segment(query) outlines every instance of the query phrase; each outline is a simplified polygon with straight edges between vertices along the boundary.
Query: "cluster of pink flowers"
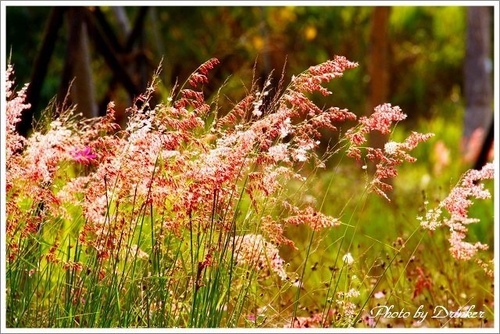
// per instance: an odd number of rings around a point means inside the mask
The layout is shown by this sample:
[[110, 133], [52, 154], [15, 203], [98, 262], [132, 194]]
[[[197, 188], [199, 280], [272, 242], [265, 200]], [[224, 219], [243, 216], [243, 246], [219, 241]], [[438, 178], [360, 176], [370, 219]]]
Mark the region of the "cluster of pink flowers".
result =
[[236, 236], [234, 239], [234, 252], [237, 265], [247, 265], [255, 270], [260, 274], [269, 275], [268, 273], [272, 272], [276, 273], [282, 280], [287, 280], [287, 274], [284, 267], [285, 261], [280, 257], [279, 252], [276, 246], [268, 242], [260, 235], [247, 234], [242, 236]]
[[323, 318], [321, 313], [315, 313], [308, 317], [304, 316], [294, 318], [291, 324], [287, 323], [284, 327], [285, 328], [320, 328], [325, 327], [324, 325]]
[[335, 227], [340, 225], [340, 220], [323, 214], [320, 212], [318, 212], [309, 206], [303, 210], [284, 204], [288, 207], [292, 209], [293, 214], [284, 220], [288, 225], [300, 225], [302, 224], [309, 225], [313, 230], [318, 231], [327, 228]]
[[[146, 203], [151, 204], [160, 219], [157, 223], [160, 229], [168, 228], [175, 235], [181, 235], [183, 230], [195, 227], [201, 232], [209, 230], [216, 220], [220, 231], [229, 231], [233, 223], [228, 217], [238, 204], [238, 194], [243, 190], [249, 197], [256, 212], [263, 211], [261, 198], [275, 198], [283, 189], [283, 183], [292, 178], [303, 179], [301, 175], [294, 171], [293, 165], [314, 159], [319, 168], [324, 164], [314, 153], [321, 140], [320, 128], [336, 129], [335, 124], [356, 119], [355, 115], [347, 110], [334, 107], [322, 110], [305, 95], [317, 91], [325, 95], [332, 93], [321, 85], [341, 76], [345, 70], [355, 68], [357, 64], [338, 56], [332, 60], [310, 68], [293, 79], [288, 87], [266, 108], [262, 103], [270, 83], [269, 79], [261, 90], [255, 89], [224, 116], [210, 123], [206, 117], [209, 107], [200, 88], [208, 81], [208, 71], [218, 64], [217, 59], [211, 59], [197, 69], [187, 81], [193, 88], [183, 88], [168, 99], [168, 104], [150, 105], [157, 75], [148, 89], [128, 110], [129, 116], [126, 128], [120, 131], [114, 121], [114, 104], [109, 104], [107, 116], [96, 120], [74, 120], [71, 111], [59, 111], [60, 117], [51, 123], [48, 130], [36, 132], [25, 142], [17, 136], [14, 128], [22, 110], [29, 106], [23, 104], [24, 89], [8, 103], [9, 186], [22, 177], [30, 182], [23, 187], [32, 187], [31, 193], [44, 200], [54, 215], [72, 219], [65, 203], [81, 206], [86, 223], [80, 234], [80, 241], [97, 249], [107, 259], [134, 228], [124, 228], [125, 223], [144, 213]], [[301, 208], [282, 202], [291, 214], [288, 218], [268, 218], [263, 233], [275, 243], [294, 244], [283, 235], [285, 225], [306, 224], [315, 230], [337, 226], [341, 221], [316, 211], [312, 206]], [[397, 175], [394, 167], [404, 161], [414, 161], [406, 152], [430, 136], [413, 133], [404, 143], [387, 143], [385, 150], [368, 148], [366, 158], [379, 161], [372, 186], [379, 194], [388, 189], [380, 180]], [[346, 137], [353, 143], [348, 149], [348, 155], [360, 159], [364, 136], [375, 130], [387, 134], [392, 123], [406, 118], [399, 108], [383, 105], [376, 108], [373, 116], [360, 118], [358, 126], [346, 132]], [[70, 162], [93, 167], [84, 175], [80, 175], [56, 187], [51, 186], [60, 164]], [[8, 207], [11, 212], [18, 210], [13, 199]], [[110, 209], [116, 212], [113, 225], [109, 220]], [[128, 204], [132, 205], [133, 210], [120, 210]]]
[[[430, 230], [434, 230], [443, 225], [449, 228], [450, 234], [448, 239], [450, 243], [450, 251], [454, 258], [461, 260], [469, 260], [473, 258], [479, 250], [486, 250], [488, 246], [480, 242], [472, 243], [465, 241], [467, 234], [467, 225], [478, 222], [478, 219], [469, 217], [468, 211], [473, 202], [471, 199], [485, 199], [491, 196], [490, 192], [484, 186], [480, 181], [491, 179], [494, 177], [494, 168], [493, 163], [488, 163], [480, 170], [470, 170], [464, 174], [459, 183], [454, 187], [446, 198], [440, 202], [436, 208], [429, 209], [424, 216], [417, 217], [423, 227]], [[443, 212], [445, 209], [449, 215], [445, 216]]]
[[[188, 87], [175, 88], [167, 102], [154, 106], [150, 105], [155, 88], [157, 74], [145, 93], [137, 98], [128, 110], [128, 122], [122, 130], [115, 122], [113, 103], [108, 104], [107, 116], [86, 121], [72, 114], [73, 110], [58, 110], [58, 116], [43, 129], [37, 129], [25, 140], [14, 131], [22, 111], [30, 107], [25, 102], [25, 87], [16, 96], [11, 91], [13, 82], [8, 80], [7, 131], [7, 235], [10, 261], [15, 261], [19, 247], [19, 234], [35, 235], [46, 220], [70, 220], [76, 228], [79, 246], [96, 253], [100, 263], [99, 278], [106, 275], [107, 264], [132, 252], [139, 259], [147, 260], [151, 252], [167, 252], [162, 242], [166, 236], [185, 246], [186, 235], [191, 241], [191, 266], [174, 264], [169, 275], [178, 280], [187, 278], [202, 287], [203, 273], [224, 262], [228, 244], [232, 244], [233, 258], [237, 264], [286, 279], [285, 263], [279, 253], [279, 245], [295, 246], [285, 235], [286, 226], [303, 224], [316, 231], [337, 227], [341, 219], [319, 212], [312, 203], [289, 203], [285, 198], [287, 180], [306, 181], [299, 168], [311, 160], [316, 168], [325, 167], [316, 150], [321, 140], [321, 129], [337, 130], [339, 123], [357, 120], [354, 113], [335, 107], [321, 109], [307, 95], [311, 93], [332, 94], [323, 85], [358, 65], [341, 56], [311, 68], [293, 78], [290, 84], [269, 103], [264, 103], [271, 82], [267, 80], [262, 89], [252, 88], [249, 94], [224, 115], [209, 114], [211, 107], [205, 100], [203, 85], [208, 82], [208, 73], [219, 61], [212, 59], [201, 65], [187, 80]], [[359, 160], [367, 159], [376, 162], [377, 169], [369, 188], [384, 196], [390, 186], [382, 181], [397, 175], [396, 166], [416, 160], [407, 153], [432, 135], [413, 133], [402, 143], [390, 142], [383, 148], [364, 147], [368, 133], [375, 131], [388, 134], [393, 123], [403, 120], [405, 116], [398, 107], [385, 104], [376, 108], [373, 116], [360, 118], [357, 126], [345, 132], [347, 154]], [[54, 235], [47, 260], [67, 268], [85, 268], [84, 264], [70, 263], [62, 247], [67, 246]], [[149, 224], [157, 244], [144, 247], [138, 243], [138, 225]], [[352, 291], [343, 295], [337, 309], [350, 317], [354, 314], [355, 304], [348, 300], [355, 297]], [[183, 268], [193, 272], [175, 274]], [[304, 322], [313, 323], [318, 319], [312, 318]]]
[[214, 58], [212, 58], [206, 62], [201, 65], [200, 66], [189, 78], [188, 81], [191, 86], [196, 87], [199, 85], [203, 84], [208, 83], [208, 78], [207, 76], [210, 70], [211, 70], [220, 63], [218, 59]]
[[11, 78], [14, 74], [13, 66], [9, 64], [6, 73], [6, 99], [7, 97], [6, 109], [6, 161], [9, 162], [12, 155], [23, 148], [24, 142], [24, 138], [16, 132], [16, 125], [21, 119], [22, 111], [30, 108], [30, 104], [25, 103], [26, 96], [27, 84], [21, 89], [17, 93], [13, 90], [14, 80]]
[[408, 152], [416, 148], [418, 144], [427, 140], [433, 136], [433, 133], [421, 134], [423, 133], [412, 132], [403, 143], [398, 143], [393, 141], [387, 142], [383, 148], [376, 148], [363, 146], [367, 141], [366, 136], [373, 131], [377, 131], [385, 135], [389, 134], [393, 123], [406, 119], [406, 116], [399, 107], [388, 104], [384, 104], [376, 107], [374, 113], [367, 117], [360, 117], [358, 126], [349, 129], [346, 133], [346, 137], [349, 141], [347, 155], [366, 165], [367, 161], [371, 161], [375, 164], [376, 170], [373, 179], [368, 185], [368, 190], [376, 193], [389, 200], [387, 192], [392, 190], [392, 185], [388, 184], [385, 180], [396, 177], [398, 175], [396, 167], [404, 162], [416, 162], [415, 158], [410, 156]]

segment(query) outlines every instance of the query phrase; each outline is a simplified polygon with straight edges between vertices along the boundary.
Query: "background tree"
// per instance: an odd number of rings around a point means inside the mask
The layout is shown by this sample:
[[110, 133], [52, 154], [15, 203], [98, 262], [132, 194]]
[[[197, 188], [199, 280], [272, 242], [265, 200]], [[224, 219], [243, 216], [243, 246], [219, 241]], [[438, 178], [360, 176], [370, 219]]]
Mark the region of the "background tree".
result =
[[[375, 106], [389, 101], [390, 78], [389, 67], [389, 25], [390, 7], [375, 7], [372, 13], [369, 46], [369, 59], [367, 60], [369, 73], [369, 81], [367, 107], [366, 110], [367, 115], [371, 114]], [[385, 137], [373, 132], [371, 138], [373, 146], [380, 147], [383, 141]]]
[[84, 17], [85, 13], [81, 7], [72, 7], [67, 10], [66, 15], [66, 23], [68, 26], [68, 37], [67, 49], [64, 68], [61, 83], [61, 88], [59, 94], [59, 103], [65, 96], [70, 82], [74, 79], [71, 89], [71, 102], [77, 105], [77, 112], [88, 118], [99, 116], [98, 113], [95, 95], [94, 81], [91, 69], [91, 58], [87, 30], [87, 25]]
[[[482, 146], [485, 146], [484, 152], [489, 151], [493, 139], [492, 134], [493, 130], [492, 126], [492, 104], [493, 100], [492, 83], [491, 35], [491, 23], [492, 7], [475, 7], [467, 7], [466, 57], [464, 63], [464, 96], [466, 104], [464, 121], [463, 138], [463, 145], [465, 149], [466, 159], [470, 161], [477, 160]], [[484, 153], [483, 151], [482, 162], [477, 163], [480, 165], [484, 164]], [[491, 132], [489, 140], [487, 135], [489, 130]]]

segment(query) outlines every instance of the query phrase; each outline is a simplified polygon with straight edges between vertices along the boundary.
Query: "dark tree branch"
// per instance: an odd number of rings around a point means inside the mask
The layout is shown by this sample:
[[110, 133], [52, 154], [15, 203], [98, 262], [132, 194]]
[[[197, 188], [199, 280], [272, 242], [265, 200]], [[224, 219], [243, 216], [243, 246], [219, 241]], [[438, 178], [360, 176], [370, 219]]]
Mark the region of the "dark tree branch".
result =
[[108, 42], [113, 50], [118, 53], [124, 53], [124, 46], [120, 43], [118, 38], [113, 28], [110, 24], [101, 10], [100, 7], [93, 7], [91, 10], [99, 27], [103, 30], [102, 31], [106, 37], [107, 42]]
[[141, 36], [144, 29], [144, 24], [147, 12], [149, 8], [150, 7], [140, 7], [140, 9], [134, 22], [133, 28], [130, 34], [127, 39], [125, 47], [125, 52], [129, 53], [130, 52], [131, 52], [135, 43], [139, 38]]
[[[130, 55], [132, 53], [134, 44], [139, 40], [142, 35], [144, 28], [144, 24], [147, 12], [149, 7], [141, 7], [135, 19], [132, 31], [129, 34], [126, 41], [125, 46], [120, 48], [121, 53], [128, 54]], [[101, 112], [104, 111], [107, 105], [111, 99], [114, 90], [116, 89], [119, 78], [114, 74], [110, 83], [107, 91], [105, 95], [99, 104], [99, 109]], [[139, 57], [137, 61], [143, 61]], [[103, 16], [103, 21], [107, 22], [104, 17]], [[102, 14], [103, 13], [99, 11]]]
[[41, 48], [35, 60], [31, 76], [30, 84], [27, 91], [27, 102], [31, 104], [31, 108], [22, 113], [21, 121], [18, 123], [17, 128], [18, 133], [26, 137], [29, 131], [31, 130], [33, 118], [39, 102], [41, 89], [47, 73], [49, 62], [55, 47], [58, 33], [63, 21], [63, 15], [67, 8], [56, 6], [52, 10], [46, 26]]
[[117, 55], [103, 36], [104, 35], [97, 25], [90, 12], [88, 10], [86, 17], [87, 26], [89, 30], [89, 36], [98, 52], [102, 55], [106, 63], [126, 90], [131, 98], [138, 96], [140, 92], [139, 89], [128, 74], [126, 70], [119, 60]]

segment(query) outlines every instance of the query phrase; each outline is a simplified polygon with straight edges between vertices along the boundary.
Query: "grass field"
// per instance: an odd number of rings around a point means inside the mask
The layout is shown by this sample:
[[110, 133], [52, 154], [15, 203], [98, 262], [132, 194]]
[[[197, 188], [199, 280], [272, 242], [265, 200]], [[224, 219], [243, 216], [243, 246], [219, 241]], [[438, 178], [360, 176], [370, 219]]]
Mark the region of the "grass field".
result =
[[[201, 89], [217, 60], [213, 59], [200, 66], [183, 86], [158, 106], [148, 105], [157, 82], [131, 106], [129, 123], [122, 129], [113, 122], [113, 105], [109, 105], [107, 117], [82, 121], [69, 110], [51, 109], [59, 117], [41, 122], [27, 140], [16, 134], [15, 125], [24, 109], [24, 90], [14, 93], [12, 80], [7, 83], [6, 288], [6, 327], [122, 328], [223, 327], [269, 328], [300, 327], [370, 328], [375, 327], [492, 327], [494, 322], [493, 247], [493, 166], [469, 174], [459, 147], [461, 133], [460, 112], [450, 119], [448, 105], [432, 120], [416, 124], [413, 133], [403, 126], [405, 115], [399, 108], [387, 104], [377, 107], [372, 116], [360, 117], [340, 108], [318, 108], [309, 97], [313, 93], [330, 94], [321, 84], [341, 78], [343, 72], [357, 66], [341, 56], [300, 73], [263, 109], [268, 84], [255, 88], [231, 110], [224, 112], [205, 100]], [[388, 141], [383, 148], [369, 148], [367, 140], [370, 132], [382, 132]], [[318, 129], [331, 131], [330, 145], [319, 154], [320, 145], [326, 144]]]

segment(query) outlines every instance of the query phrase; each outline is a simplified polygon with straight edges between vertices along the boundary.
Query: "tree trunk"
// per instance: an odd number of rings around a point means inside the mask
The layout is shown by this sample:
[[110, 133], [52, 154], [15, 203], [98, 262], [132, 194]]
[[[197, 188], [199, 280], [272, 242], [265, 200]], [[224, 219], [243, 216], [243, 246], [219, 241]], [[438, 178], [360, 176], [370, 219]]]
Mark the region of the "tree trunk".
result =
[[463, 147], [466, 161], [471, 162], [476, 159], [483, 145], [483, 140], [487, 138], [486, 133], [492, 120], [492, 105], [493, 101], [492, 90], [492, 71], [491, 48], [491, 21], [492, 7], [474, 7], [467, 7], [466, 55], [464, 65], [464, 92], [466, 104], [463, 133]]
[[[389, 62], [388, 58], [389, 44], [389, 40], [388, 31], [389, 25], [390, 7], [375, 7], [372, 14], [372, 23], [369, 44], [369, 51], [368, 71], [370, 79], [369, 84], [369, 91], [366, 112], [369, 116], [377, 105], [387, 102], [389, 95]], [[377, 132], [370, 135], [371, 146], [376, 147], [381, 147], [385, 143], [386, 137]]]
[[90, 62], [91, 61], [86, 24], [83, 16], [85, 15], [82, 7], [75, 7], [69, 9], [67, 13], [68, 36], [66, 62], [63, 74], [59, 99], [61, 100], [66, 95], [69, 82], [74, 79], [70, 92], [71, 102], [77, 104], [77, 112], [88, 118], [94, 117], [98, 115], [97, 108], [95, 101], [95, 91]]
[[[388, 31], [389, 25], [390, 7], [374, 7], [371, 19], [371, 26], [369, 44], [369, 59], [368, 63], [369, 83], [369, 90], [366, 107], [366, 114], [371, 116], [375, 107], [388, 101], [389, 89], [389, 63], [388, 58], [389, 44]], [[387, 140], [387, 136], [375, 131], [369, 134], [369, 146], [377, 148], [383, 147]], [[376, 173], [376, 163], [370, 162], [367, 164], [370, 174]], [[382, 180], [387, 184], [392, 185], [392, 179]], [[386, 192], [386, 195], [390, 198], [392, 193]]]

